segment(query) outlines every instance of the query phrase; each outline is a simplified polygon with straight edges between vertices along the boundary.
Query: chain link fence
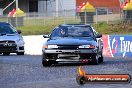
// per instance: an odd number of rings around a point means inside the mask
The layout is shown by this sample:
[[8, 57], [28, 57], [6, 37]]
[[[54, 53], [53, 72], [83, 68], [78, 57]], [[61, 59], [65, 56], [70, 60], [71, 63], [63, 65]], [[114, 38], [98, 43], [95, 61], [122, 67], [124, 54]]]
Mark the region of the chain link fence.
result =
[[20, 27], [23, 26], [36, 26], [53, 25], [65, 24], [76, 23], [81, 23], [88, 24], [86, 23], [93, 24], [93, 23], [97, 24], [101, 22], [105, 22], [109, 24], [110, 23], [118, 22], [131, 21], [132, 19], [132, 11], [123, 11], [119, 8], [96, 8], [96, 11], [92, 13], [86, 12], [78, 12], [75, 10], [65, 10], [57, 12], [40, 13], [33, 12], [31, 13], [26, 13], [26, 16], [22, 17], [9, 17], [6, 15], [4, 15], [0, 16], [0, 22], [8, 22], [12, 24], [14, 26]]

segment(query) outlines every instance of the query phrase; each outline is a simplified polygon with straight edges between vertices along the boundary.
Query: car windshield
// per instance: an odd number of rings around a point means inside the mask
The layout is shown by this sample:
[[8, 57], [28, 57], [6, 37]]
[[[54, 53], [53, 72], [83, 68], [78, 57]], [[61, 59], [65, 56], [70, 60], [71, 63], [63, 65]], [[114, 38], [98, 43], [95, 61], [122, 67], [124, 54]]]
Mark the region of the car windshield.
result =
[[63, 27], [55, 28], [51, 35], [51, 38], [64, 37], [93, 37], [93, 33], [91, 27], [90, 26], [84, 27], [80, 26], [82, 27]]
[[15, 34], [16, 32], [11, 25], [0, 25], [0, 34]]

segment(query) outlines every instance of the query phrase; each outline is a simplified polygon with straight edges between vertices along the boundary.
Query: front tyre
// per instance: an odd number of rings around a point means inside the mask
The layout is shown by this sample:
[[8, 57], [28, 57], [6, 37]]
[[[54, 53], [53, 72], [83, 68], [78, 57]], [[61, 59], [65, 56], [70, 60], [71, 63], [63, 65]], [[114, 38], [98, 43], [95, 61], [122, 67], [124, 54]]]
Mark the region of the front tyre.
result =
[[[48, 58], [44, 55], [46, 54], [44, 52], [42, 55], [42, 63], [43, 67], [51, 66], [53, 64], [58, 64], [58, 62], [56, 61], [57, 60], [49, 57]], [[49, 58], [50, 58], [50, 59], [49, 60]]]
[[24, 52], [18, 52], [17, 55], [24, 55]]
[[52, 66], [50, 65], [52, 64], [47, 61], [42, 61], [42, 62], [43, 67]]
[[7, 52], [6, 52], [2, 54], [5, 56], [7, 56], [11, 54]]
[[46, 61], [42, 60], [42, 63], [43, 67], [51, 66], [52, 64], [50, 61]]
[[57, 64], [58, 62], [54, 60], [50, 60], [48, 61], [42, 60], [42, 64], [44, 67], [51, 66], [53, 64]]

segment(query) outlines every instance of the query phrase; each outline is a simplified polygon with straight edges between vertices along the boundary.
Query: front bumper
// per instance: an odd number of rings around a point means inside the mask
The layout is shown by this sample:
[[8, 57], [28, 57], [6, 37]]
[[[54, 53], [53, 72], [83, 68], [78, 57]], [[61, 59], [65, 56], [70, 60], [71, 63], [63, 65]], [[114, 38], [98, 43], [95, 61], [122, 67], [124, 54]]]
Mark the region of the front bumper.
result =
[[70, 60], [70, 59], [74, 61], [78, 61], [82, 59], [90, 59], [94, 58], [97, 54], [97, 49], [85, 49], [71, 50], [59, 50], [55, 49], [57, 50], [53, 49], [54, 50], [50, 49], [46, 49], [48, 50], [43, 50], [43, 58], [50, 60], [55, 60], [59, 59], [66, 60], [66, 59]]
[[48, 54], [52, 53], [56, 54], [65, 53], [70, 53], [68, 54], [73, 53], [79, 53], [77, 54], [82, 53], [97, 53], [97, 49], [84, 49], [70, 50], [66, 50], [52, 49], [46, 49], [42, 51], [45, 53], [50, 53]]

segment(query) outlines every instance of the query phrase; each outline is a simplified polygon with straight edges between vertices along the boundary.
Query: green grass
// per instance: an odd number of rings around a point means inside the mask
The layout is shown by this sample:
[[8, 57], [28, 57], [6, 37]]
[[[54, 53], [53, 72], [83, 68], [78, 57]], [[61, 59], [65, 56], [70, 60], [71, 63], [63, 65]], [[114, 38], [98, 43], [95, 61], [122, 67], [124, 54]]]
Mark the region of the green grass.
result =
[[103, 23], [95, 24], [94, 26], [97, 30], [99, 33], [106, 34], [116, 34], [121, 35], [128, 34], [128, 35], [132, 34], [132, 23], [129, 24], [125, 23], [121, 23], [117, 22], [119, 23], [108, 24], [104, 22], [101, 22]]
[[104, 22], [98, 24], [94, 24], [93, 26], [97, 31], [97, 32], [105, 34], [110, 33], [108, 32], [109, 26], [107, 23], [102, 23]]
[[44, 25], [38, 26], [32, 26], [28, 25], [30, 26], [17, 27], [17, 30], [21, 30], [22, 31], [22, 35], [38, 35], [45, 34], [49, 34], [51, 31], [55, 26], [56, 25], [46, 25], [42, 26]]
[[2, 17], [1, 17], [0, 20], [0, 22], [7, 22], [9, 20], [5, 17], [6, 18]]
[[[80, 20], [75, 18], [68, 18], [64, 20], [65, 19], [61, 17], [59, 18], [48, 18], [40, 19], [42, 18], [36, 19], [28, 19], [24, 20], [24, 26], [20, 27], [17, 27], [17, 30], [22, 30], [22, 35], [37, 35], [46, 34], [50, 34], [50, 33], [53, 29], [54, 28], [60, 24], [67, 23], [80, 23]], [[117, 22], [119, 23], [108, 24], [105, 22], [100, 22], [102, 23], [94, 24], [93, 23], [94, 28], [98, 31], [97, 32], [104, 34], [132, 34], [132, 22], [131, 24], [121, 23]]]
[[64, 18], [60, 17], [58, 18], [45, 18], [41, 19], [43, 18], [35, 19], [28, 19], [24, 20], [24, 26], [18, 27], [15, 29], [20, 30], [22, 31], [22, 35], [37, 35], [46, 34], [50, 34], [50, 33], [53, 29], [54, 28], [59, 25], [61, 24], [68, 23], [79, 23], [79, 20], [75, 18], [71, 17], [70, 19], [69, 16], [66, 20], [66, 17], [64, 21]]

